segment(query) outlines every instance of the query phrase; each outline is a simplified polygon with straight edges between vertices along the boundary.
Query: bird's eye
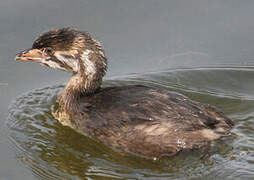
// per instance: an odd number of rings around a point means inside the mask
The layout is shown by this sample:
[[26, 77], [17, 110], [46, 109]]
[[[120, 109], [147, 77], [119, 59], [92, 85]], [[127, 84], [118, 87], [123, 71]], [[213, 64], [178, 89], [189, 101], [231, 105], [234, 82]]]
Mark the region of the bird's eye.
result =
[[51, 54], [53, 52], [52, 48], [48, 47], [47, 48], [43, 48], [43, 50], [42, 51], [48, 54]]

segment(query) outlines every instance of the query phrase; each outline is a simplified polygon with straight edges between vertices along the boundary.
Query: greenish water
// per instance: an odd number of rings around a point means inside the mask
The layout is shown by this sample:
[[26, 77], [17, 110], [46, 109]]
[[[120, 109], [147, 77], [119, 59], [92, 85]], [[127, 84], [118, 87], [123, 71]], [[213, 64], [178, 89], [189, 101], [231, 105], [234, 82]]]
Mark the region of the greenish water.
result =
[[231, 136], [222, 139], [212, 143], [210, 147], [185, 153], [182, 153], [176, 156], [156, 161], [148, 160], [133, 156], [120, 154], [111, 150], [102, 144], [81, 135], [69, 128], [61, 125], [51, 116], [51, 106], [54, 105], [57, 94], [64, 87], [61, 85], [55, 85], [42, 88], [31, 91], [20, 96], [12, 102], [9, 109], [8, 126], [8, 138], [12, 145], [11, 148], [15, 153], [16, 158], [18, 162], [28, 168], [38, 179], [157, 179], [252, 179], [254, 176], [254, 144], [253, 136], [254, 128], [254, 96], [252, 78], [254, 75], [254, 71], [247, 68], [227, 68], [207, 68], [170, 70], [162, 72], [155, 72], [147, 74], [138, 74], [113, 78], [105, 81], [104, 86], [124, 85], [133, 84], [142, 84], [158, 88], [169, 90], [174, 90], [183, 93], [193, 99], [204, 103], [208, 103], [216, 106], [225, 112], [228, 117], [232, 118], [236, 125], [233, 129]]

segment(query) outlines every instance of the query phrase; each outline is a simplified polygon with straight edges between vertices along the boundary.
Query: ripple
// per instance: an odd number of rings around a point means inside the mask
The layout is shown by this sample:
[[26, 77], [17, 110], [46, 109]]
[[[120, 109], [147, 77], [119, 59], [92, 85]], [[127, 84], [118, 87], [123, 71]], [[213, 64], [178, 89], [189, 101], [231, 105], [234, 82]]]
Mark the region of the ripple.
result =
[[89, 138], [81, 135], [69, 128], [61, 125], [51, 116], [51, 108], [54, 104], [58, 93], [63, 89], [63, 85], [58, 85], [35, 90], [20, 96], [10, 105], [9, 110], [8, 127], [10, 130], [10, 134], [9, 138], [15, 152], [18, 160], [24, 164], [40, 179], [116, 179], [120, 178], [129, 179], [179, 179], [183, 178], [188, 179], [200, 179], [227, 178], [249, 177], [254, 176], [254, 143], [253, 139], [254, 135], [254, 123], [253, 119], [254, 115], [254, 84], [252, 80], [254, 73], [251, 69], [245, 68], [227, 68], [208, 68], [186, 69], [171, 70], [160, 72], [144, 74], [135, 74], [123, 77], [113, 78], [104, 82], [104, 86], [141, 84], [168, 90], [174, 90], [182, 93], [197, 101], [214, 105], [222, 109], [227, 115], [233, 119], [236, 125], [232, 131], [233, 135], [213, 143], [210, 149], [205, 148], [200, 150], [179, 154], [181, 155], [158, 161], [152, 161], [129, 155], [120, 154]]

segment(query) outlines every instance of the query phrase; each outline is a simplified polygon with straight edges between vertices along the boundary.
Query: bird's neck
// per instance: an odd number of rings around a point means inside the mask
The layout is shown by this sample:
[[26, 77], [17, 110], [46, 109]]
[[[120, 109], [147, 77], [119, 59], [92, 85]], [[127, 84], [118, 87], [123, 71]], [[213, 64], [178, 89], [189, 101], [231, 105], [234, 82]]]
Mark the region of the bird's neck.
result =
[[95, 92], [96, 90], [100, 88], [101, 83], [101, 79], [98, 79], [94, 77], [84, 77], [84, 76], [80, 74], [76, 74], [72, 76], [69, 81], [65, 87], [63, 91], [60, 95], [60, 106], [64, 108], [64, 112], [65, 110], [68, 114], [72, 113], [76, 113], [79, 108], [80, 100], [81, 96], [84, 95]]
[[96, 90], [100, 88], [102, 80], [102, 79], [101, 75], [98, 75], [98, 73], [88, 76], [86, 74], [82, 74], [78, 73], [72, 76], [69, 81], [66, 85], [63, 92], [65, 94], [68, 96], [71, 95], [77, 97], [95, 92]]
[[78, 60], [78, 68], [78, 72], [74, 73], [65, 87], [63, 91], [60, 95], [58, 100], [61, 108], [68, 114], [76, 114], [79, 109], [80, 100], [80, 96], [92, 93], [99, 89], [101, 85], [103, 76], [105, 75], [107, 68], [107, 63], [106, 58], [103, 51], [102, 50], [97, 53], [94, 52], [90, 50], [87, 50], [81, 54], [79, 59]]

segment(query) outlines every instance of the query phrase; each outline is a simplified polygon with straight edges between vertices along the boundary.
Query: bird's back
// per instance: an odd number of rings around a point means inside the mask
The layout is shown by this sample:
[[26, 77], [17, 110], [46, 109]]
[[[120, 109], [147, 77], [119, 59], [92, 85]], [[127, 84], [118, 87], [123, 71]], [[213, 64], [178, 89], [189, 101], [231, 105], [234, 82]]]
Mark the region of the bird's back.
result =
[[96, 93], [81, 98], [80, 110], [81, 114], [67, 123], [68, 120], [62, 116], [63, 113], [59, 111], [54, 114], [59, 121], [72, 127], [81, 133], [96, 139], [117, 150], [136, 154], [150, 158], [173, 154], [185, 149], [191, 149], [201, 147], [218, 138], [225, 135], [233, 127], [233, 122], [213, 107], [209, 105], [205, 105], [195, 102], [184, 96], [175, 92], [170, 92], [138, 85], [133, 86], [110, 87], [102, 89]]

